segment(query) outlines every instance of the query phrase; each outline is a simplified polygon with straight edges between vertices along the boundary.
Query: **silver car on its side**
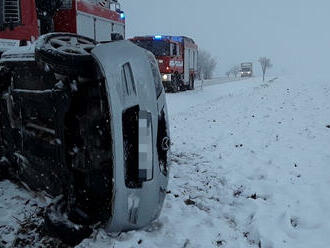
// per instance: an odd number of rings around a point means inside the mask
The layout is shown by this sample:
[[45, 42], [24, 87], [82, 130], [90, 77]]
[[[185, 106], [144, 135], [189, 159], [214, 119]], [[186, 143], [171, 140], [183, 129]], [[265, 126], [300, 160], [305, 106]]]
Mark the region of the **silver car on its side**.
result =
[[[1, 151], [7, 159], [7, 178], [13, 178], [22, 182], [32, 190], [46, 192], [58, 200], [49, 206], [45, 219], [47, 229], [68, 243], [75, 244], [85, 235], [89, 234], [94, 224], [102, 222], [108, 232], [117, 232], [141, 228], [149, 224], [159, 216], [165, 198], [168, 181], [168, 154], [170, 147], [168, 116], [165, 97], [157, 62], [152, 54], [128, 41], [122, 40], [100, 44], [88, 38], [68, 33], [52, 33], [40, 37], [32, 48], [23, 48], [3, 53], [0, 62], [0, 85], [1, 93], [0, 110], [1, 132]], [[69, 216], [65, 222], [61, 216]]]

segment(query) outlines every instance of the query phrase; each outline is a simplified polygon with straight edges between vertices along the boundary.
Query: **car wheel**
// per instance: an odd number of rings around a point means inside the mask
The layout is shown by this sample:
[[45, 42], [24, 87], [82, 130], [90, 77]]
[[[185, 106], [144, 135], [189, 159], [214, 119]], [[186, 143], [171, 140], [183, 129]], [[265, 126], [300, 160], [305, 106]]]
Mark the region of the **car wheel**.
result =
[[94, 68], [94, 61], [91, 55], [91, 51], [98, 43], [94, 40], [89, 38], [74, 34], [66, 33], [52, 33], [41, 36], [36, 43], [35, 53], [36, 61], [38, 62], [45, 63], [55, 72], [59, 74], [70, 75], [90, 76], [93, 74], [93, 70], [90, 68]]
[[66, 212], [66, 203], [62, 199], [57, 202], [48, 206], [45, 214], [44, 221], [45, 229], [47, 233], [51, 236], [58, 238], [63, 242], [69, 245], [74, 246], [79, 244], [83, 239], [88, 238], [92, 234], [92, 230], [89, 226], [83, 225], [78, 225], [70, 221]]

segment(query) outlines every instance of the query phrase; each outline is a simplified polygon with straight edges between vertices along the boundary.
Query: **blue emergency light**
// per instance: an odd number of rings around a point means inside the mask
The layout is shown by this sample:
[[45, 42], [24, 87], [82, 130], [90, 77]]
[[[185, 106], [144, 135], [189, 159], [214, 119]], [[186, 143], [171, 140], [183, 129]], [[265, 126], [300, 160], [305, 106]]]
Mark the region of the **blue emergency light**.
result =
[[121, 19], [125, 19], [126, 15], [125, 17], [125, 13], [120, 13], [120, 17]]
[[154, 36], [154, 39], [157, 40], [161, 40], [162, 38], [162, 36], [161, 35], [158, 35]]

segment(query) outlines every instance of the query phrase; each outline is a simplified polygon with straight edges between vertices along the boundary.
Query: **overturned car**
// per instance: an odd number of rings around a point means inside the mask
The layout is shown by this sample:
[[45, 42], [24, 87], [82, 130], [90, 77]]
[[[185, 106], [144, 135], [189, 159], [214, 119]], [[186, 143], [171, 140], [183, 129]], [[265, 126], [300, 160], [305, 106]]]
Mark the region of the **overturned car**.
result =
[[[2, 174], [20, 182], [33, 191], [45, 192], [55, 198], [61, 199], [49, 207], [45, 220], [51, 230], [56, 231], [56, 225], [63, 233], [69, 225], [65, 221], [82, 227], [87, 234], [88, 227], [97, 223], [103, 223], [107, 231], [116, 232], [140, 228], [149, 224], [159, 216], [165, 198], [168, 179], [168, 163], [167, 158], [170, 145], [168, 120], [165, 95], [157, 63], [152, 54], [128, 41], [117, 41], [100, 44], [91, 39], [74, 34], [62, 33], [52, 33], [40, 37], [33, 46], [19, 48], [2, 53], [0, 64], [0, 85], [1, 91], [0, 114], [1, 127], [0, 132], [1, 152], [3, 156], [0, 167]], [[74, 242], [74, 235], [66, 233], [69, 242]]]

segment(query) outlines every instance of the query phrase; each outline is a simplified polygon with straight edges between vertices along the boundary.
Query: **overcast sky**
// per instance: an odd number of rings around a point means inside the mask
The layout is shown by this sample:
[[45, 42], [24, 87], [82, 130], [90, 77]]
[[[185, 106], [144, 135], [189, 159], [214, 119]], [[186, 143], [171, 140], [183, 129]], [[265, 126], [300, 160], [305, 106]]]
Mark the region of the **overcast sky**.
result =
[[274, 64], [273, 73], [284, 73], [288, 74], [313, 70], [317, 72], [328, 72], [330, 65], [330, 0], [202, 0], [121, 0], [122, 8], [127, 14], [127, 37], [138, 35], [158, 34], [183, 35], [191, 37], [196, 41], [200, 48], [211, 52], [218, 61], [217, 74], [222, 74], [233, 65], [246, 61], [256, 61], [259, 56], [269, 56]]

